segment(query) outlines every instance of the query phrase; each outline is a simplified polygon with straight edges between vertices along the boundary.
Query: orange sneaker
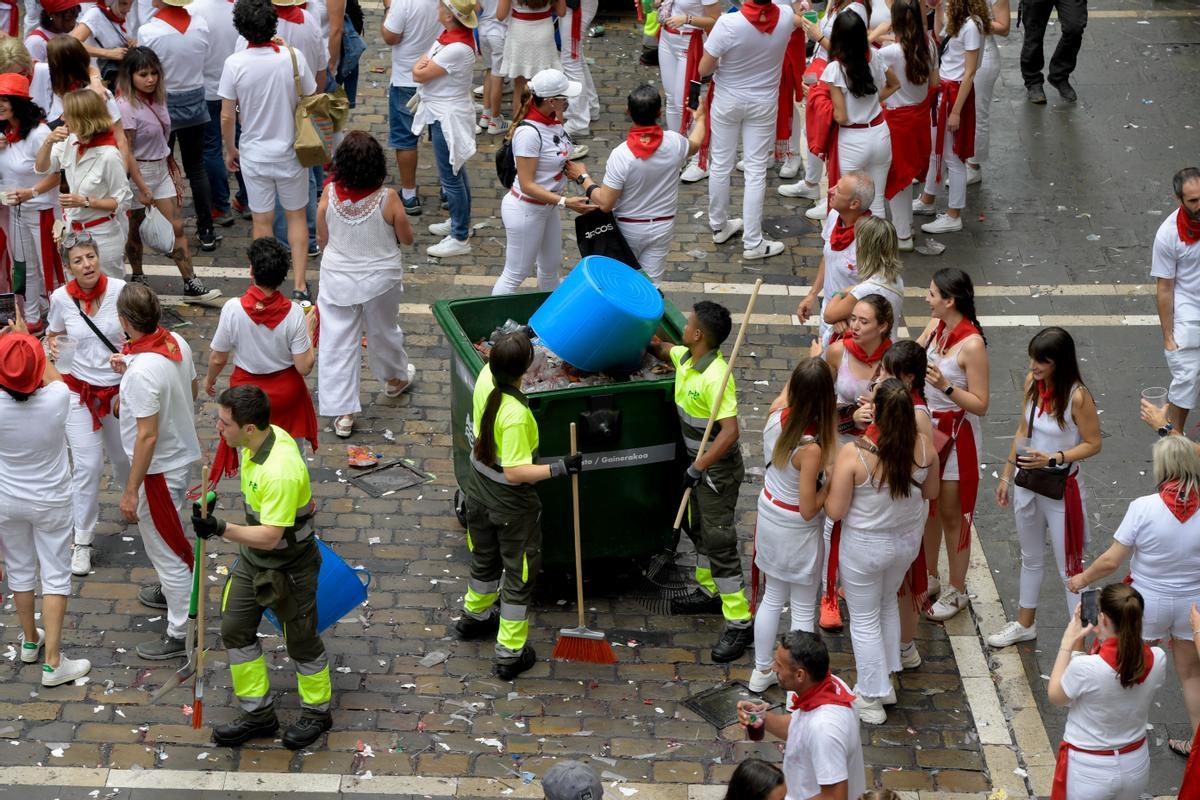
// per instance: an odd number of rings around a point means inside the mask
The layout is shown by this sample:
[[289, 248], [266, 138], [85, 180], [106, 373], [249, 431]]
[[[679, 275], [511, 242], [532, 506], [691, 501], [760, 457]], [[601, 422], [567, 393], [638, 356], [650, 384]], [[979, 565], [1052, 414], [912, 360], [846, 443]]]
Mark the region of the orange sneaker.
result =
[[819, 624], [822, 629], [830, 631], [841, 631], [843, 627], [843, 623], [838, 602], [826, 596], [822, 601]]

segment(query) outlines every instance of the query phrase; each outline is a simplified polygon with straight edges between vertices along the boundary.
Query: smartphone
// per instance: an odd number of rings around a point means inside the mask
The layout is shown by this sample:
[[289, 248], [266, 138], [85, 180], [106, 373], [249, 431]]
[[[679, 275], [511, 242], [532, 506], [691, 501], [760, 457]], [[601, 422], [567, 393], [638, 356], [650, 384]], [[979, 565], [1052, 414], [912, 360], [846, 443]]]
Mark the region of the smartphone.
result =
[[691, 110], [696, 111], [699, 107], [702, 82], [693, 80], [689, 82], [689, 90], [688, 94], [687, 107]]
[[1098, 604], [1098, 600], [1099, 590], [1087, 590], [1081, 593], [1081, 622], [1085, 625], [1098, 625], [1098, 617], [1099, 613]]
[[12, 293], [0, 293], [0, 325], [7, 325], [8, 323], [16, 320], [16, 295]]

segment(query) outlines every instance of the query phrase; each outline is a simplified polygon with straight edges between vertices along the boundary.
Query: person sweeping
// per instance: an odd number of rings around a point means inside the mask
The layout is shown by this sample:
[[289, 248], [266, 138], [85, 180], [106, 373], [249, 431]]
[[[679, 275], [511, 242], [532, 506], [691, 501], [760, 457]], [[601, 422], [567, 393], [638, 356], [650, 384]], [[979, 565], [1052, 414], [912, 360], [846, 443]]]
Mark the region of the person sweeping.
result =
[[526, 333], [516, 332], [497, 339], [491, 351], [490, 360], [479, 373], [473, 393], [473, 415], [468, 437], [472, 447], [467, 492], [468, 547], [471, 551], [471, 572], [462, 615], [454, 627], [460, 640], [473, 640], [496, 636], [494, 674], [507, 681], [530, 669], [536, 661], [536, 651], [528, 644], [528, 608], [541, 561], [541, 504], [533, 484], [548, 478], [579, 474], [583, 456], [576, 454], [544, 464], [536, 463], [539, 440], [538, 426], [519, 387], [534, 355], [532, 346]]
[[296, 442], [283, 428], [270, 424], [271, 408], [267, 393], [253, 384], [244, 384], [227, 389], [219, 395], [217, 431], [224, 443], [240, 453], [240, 481], [246, 509], [246, 525], [233, 524], [201, 511], [199, 503], [193, 505], [192, 524], [196, 534], [205, 540], [220, 536], [239, 545], [239, 557], [223, 591], [221, 637], [227, 649], [233, 688], [243, 712], [231, 723], [213, 728], [213, 741], [220, 746], [239, 746], [252, 739], [273, 736], [279, 724], [269, 686], [268, 669], [256, 634], [265, 609], [271, 609], [282, 626], [288, 655], [295, 666], [302, 710], [300, 718], [285, 729], [281, 741], [292, 750], [308, 747], [333, 726], [330, 705], [332, 688], [327, 654], [317, 629], [317, 584], [321, 561], [312, 523], [314, 512], [308, 469]]

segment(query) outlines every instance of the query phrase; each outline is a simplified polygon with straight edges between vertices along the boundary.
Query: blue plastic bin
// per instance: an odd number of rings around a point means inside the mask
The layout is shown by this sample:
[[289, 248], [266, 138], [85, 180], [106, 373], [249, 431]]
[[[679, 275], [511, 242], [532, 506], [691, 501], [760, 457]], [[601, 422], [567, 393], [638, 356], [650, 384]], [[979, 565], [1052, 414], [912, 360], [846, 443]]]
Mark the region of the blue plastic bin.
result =
[[[317, 602], [318, 618], [318, 633], [338, 622], [344, 616], [367, 599], [371, 575], [365, 567], [352, 567], [318, 537], [317, 543], [322, 559], [318, 580]], [[268, 609], [263, 613], [271, 623], [282, 632], [282, 628], [273, 612]]]
[[529, 324], [550, 350], [577, 369], [589, 372], [635, 370], [640, 365], [645, 347], [656, 331], [664, 314], [664, 299], [644, 275], [619, 261], [603, 256], [587, 256], [580, 261], [563, 282], [531, 317]]

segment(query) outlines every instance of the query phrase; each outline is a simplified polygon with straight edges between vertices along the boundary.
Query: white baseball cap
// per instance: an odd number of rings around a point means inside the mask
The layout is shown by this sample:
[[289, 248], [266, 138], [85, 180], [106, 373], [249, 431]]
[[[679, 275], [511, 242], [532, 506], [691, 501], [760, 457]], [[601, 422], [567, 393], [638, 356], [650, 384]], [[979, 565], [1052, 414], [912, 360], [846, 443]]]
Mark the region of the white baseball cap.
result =
[[542, 99], [564, 96], [570, 98], [579, 95], [582, 89], [582, 83], [568, 80], [564, 73], [556, 69], [546, 69], [537, 73], [528, 84], [532, 93]]

